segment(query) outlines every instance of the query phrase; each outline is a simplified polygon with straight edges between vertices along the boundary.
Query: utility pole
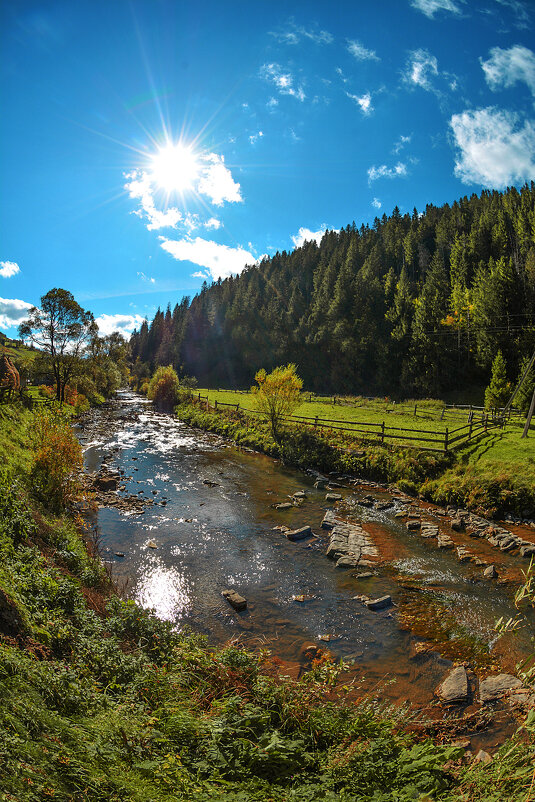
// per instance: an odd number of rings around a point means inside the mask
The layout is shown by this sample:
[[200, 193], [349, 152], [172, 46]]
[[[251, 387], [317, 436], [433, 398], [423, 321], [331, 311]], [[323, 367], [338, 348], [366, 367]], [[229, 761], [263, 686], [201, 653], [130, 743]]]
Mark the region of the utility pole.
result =
[[529, 410], [523, 432], [522, 434], [522, 438], [527, 438], [530, 425], [533, 414], [535, 410], [535, 388], [534, 390]]

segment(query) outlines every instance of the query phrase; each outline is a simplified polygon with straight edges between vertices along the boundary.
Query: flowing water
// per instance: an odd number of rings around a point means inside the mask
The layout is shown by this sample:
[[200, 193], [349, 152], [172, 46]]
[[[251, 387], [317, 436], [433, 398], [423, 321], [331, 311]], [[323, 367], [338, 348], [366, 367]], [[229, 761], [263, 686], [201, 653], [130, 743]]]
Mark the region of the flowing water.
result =
[[[456, 638], [484, 650], [487, 661], [509, 659], [509, 667], [530, 648], [527, 631], [495, 645], [494, 621], [513, 612], [511, 599], [525, 561], [497, 553], [484, 540], [466, 545], [499, 568], [504, 584], [481, 580], [481, 569], [411, 533], [391, 513], [362, 508], [355, 504], [370, 488], [344, 488], [341, 511], [363, 525], [380, 551], [382, 565], [370, 579], [356, 579], [354, 570], [341, 571], [324, 555], [329, 536], [320, 526], [328, 505], [324, 490], [315, 490], [313, 476], [291, 470], [267, 457], [231, 446], [221, 439], [188, 427], [171, 416], [155, 412], [150, 404], [126, 391], [112, 404], [92, 414], [77, 430], [84, 448], [86, 471], [94, 472], [103, 464], [124, 470], [126, 492], [154, 500], [141, 515], [110, 508], [99, 509], [98, 524], [104, 559], [113, 563], [113, 575], [131, 597], [181, 628], [186, 624], [206, 634], [210, 643], [221, 643], [238, 636], [250, 646], [268, 648], [288, 665], [299, 665], [304, 645], [318, 642], [337, 656], [353, 662], [364, 690], [381, 687], [385, 696], [426, 705], [451, 662], [446, 659]], [[354, 597], [363, 593], [374, 598], [390, 593], [396, 605], [380, 612], [371, 612]], [[275, 528], [282, 525], [296, 528], [310, 524], [316, 537], [292, 544]], [[248, 599], [247, 611], [236, 613], [220, 593], [232, 587]], [[303, 504], [285, 511], [273, 508], [301, 489], [307, 493]], [[434, 638], [437, 650], [418, 651], [417, 643]], [[387, 496], [386, 491], [374, 490], [375, 497]], [[309, 597], [301, 604], [294, 597]]]

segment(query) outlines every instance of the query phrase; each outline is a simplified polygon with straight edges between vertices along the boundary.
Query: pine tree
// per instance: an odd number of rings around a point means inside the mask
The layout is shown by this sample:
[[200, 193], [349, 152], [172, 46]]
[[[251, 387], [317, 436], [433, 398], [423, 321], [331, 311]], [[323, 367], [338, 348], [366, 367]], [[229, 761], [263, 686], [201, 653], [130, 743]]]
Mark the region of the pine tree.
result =
[[485, 406], [487, 409], [500, 408], [505, 406], [511, 393], [511, 383], [507, 381], [506, 364], [504, 357], [500, 349], [493, 362], [492, 367], [491, 381], [485, 392]]

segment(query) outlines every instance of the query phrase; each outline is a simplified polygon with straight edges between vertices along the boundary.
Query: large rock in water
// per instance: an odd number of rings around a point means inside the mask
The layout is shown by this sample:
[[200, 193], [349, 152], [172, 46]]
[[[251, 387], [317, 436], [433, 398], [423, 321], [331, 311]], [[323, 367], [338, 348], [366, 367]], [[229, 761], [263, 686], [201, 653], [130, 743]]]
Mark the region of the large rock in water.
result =
[[506, 674], [501, 674], [481, 681], [479, 688], [480, 700], [482, 703], [496, 700], [506, 695], [508, 691], [521, 687], [522, 683], [520, 679], [512, 675]]
[[452, 670], [443, 681], [437, 690], [437, 695], [442, 702], [451, 703], [462, 702], [467, 701], [469, 689], [467, 673], [464, 667], [460, 666]]
[[234, 590], [229, 589], [222, 591], [222, 595], [229, 603], [235, 610], [240, 611], [245, 610], [247, 606], [247, 600]]
[[[326, 524], [331, 527], [330, 541], [326, 552], [327, 556], [337, 560], [338, 567], [355, 567], [359, 565], [371, 565], [370, 561], [378, 558], [378, 552], [367, 532], [358, 524], [346, 522], [331, 515]], [[340, 558], [350, 558], [341, 562], [340, 562]], [[325, 517], [322, 526], [326, 525]]]
[[294, 542], [308, 537], [312, 535], [312, 531], [310, 526], [306, 526], [299, 529], [285, 531], [284, 533], [287, 539]]

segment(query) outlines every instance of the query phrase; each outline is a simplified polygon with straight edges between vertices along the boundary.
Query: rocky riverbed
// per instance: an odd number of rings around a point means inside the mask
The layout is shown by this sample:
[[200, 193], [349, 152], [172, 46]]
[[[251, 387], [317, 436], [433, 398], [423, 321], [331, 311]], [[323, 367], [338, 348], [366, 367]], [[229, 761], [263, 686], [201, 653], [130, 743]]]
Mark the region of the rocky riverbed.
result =
[[[292, 472], [269, 458], [234, 448], [220, 439], [190, 429], [169, 416], [159, 414], [128, 392], [117, 403], [87, 416], [79, 430], [86, 461], [86, 482], [98, 505], [97, 523], [104, 556], [130, 595], [180, 627], [187, 624], [205, 633], [213, 643], [237, 638], [250, 645], [270, 648], [287, 672], [296, 676], [326, 651], [346, 661], [359, 682], [359, 692], [380, 693], [383, 698], [411, 702], [436, 724], [445, 713], [477, 731], [486, 729], [488, 749], [515, 723], [510, 710], [523, 711], [534, 703], [529, 691], [503, 680], [497, 698], [483, 699], [486, 679], [515, 673], [515, 663], [530, 651], [529, 629], [497, 641], [494, 620], [514, 614], [512, 598], [535, 547], [535, 525], [531, 520], [497, 523], [455, 508], [438, 509], [390, 488], [341, 475], [324, 476]], [[484, 743], [478, 735], [471, 745]]]

